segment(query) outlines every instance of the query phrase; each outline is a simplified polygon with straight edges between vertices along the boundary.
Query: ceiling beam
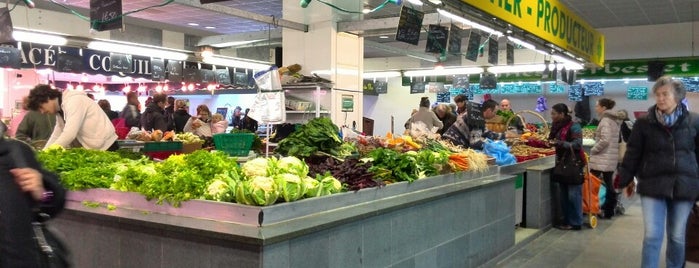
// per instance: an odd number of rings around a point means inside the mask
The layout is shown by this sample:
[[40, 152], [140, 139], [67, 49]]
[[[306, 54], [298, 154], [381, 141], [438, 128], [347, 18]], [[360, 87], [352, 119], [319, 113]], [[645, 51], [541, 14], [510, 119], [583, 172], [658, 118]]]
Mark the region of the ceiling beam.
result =
[[251, 20], [255, 21], [279, 26], [304, 32], [308, 32], [308, 25], [270, 16], [261, 15], [256, 13], [230, 7], [218, 4], [206, 4], [202, 5], [199, 0], [174, 0], [175, 3], [197, 8], [220, 13], [223, 14]]
[[282, 38], [282, 30], [278, 28], [267, 31], [261, 31], [241, 33], [234, 34], [220, 35], [202, 37], [200, 41], [197, 44], [197, 46], [212, 46], [216, 44], [219, 44], [235, 42], [242, 42], [256, 40], [276, 40]]
[[420, 59], [423, 60], [433, 62], [437, 62], [439, 61], [437, 56], [425, 53], [418, 52], [414, 51], [411, 51], [380, 43], [372, 41], [366, 41], [365, 39], [364, 44], [365, 46], [397, 54]]
[[[357, 21], [344, 21], [338, 22], [337, 30], [340, 32], [360, 32], [374, 30], [378, 30], [390, 28], [397, 28], [399, 21], [399, 17], [389, 17], [391, 18], [372, 19]], [[430, 13], [424, 15], [422, 23], [424, 25], [434, 24], [438, 24], [442, 23], [442, 19], [440, 18], [439, 13]], [[447, 24], [450, 20], [448, 18], [444, 18], [443, 22]]]

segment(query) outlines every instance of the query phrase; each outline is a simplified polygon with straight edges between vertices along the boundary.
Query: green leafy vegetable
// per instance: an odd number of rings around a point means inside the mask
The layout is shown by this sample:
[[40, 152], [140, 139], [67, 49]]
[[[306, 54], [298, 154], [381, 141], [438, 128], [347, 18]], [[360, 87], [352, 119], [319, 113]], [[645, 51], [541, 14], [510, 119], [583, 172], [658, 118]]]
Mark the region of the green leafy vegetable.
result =
[[338, 150], [342, 142], [338, 134], [340, 129], [328, 118], [322, 117], [313, 119], [281, 141], [275, 151], [283, 155], [294, 156], [301, 158], [305, 158], [319, 151], [337, 156], [339, 154]]

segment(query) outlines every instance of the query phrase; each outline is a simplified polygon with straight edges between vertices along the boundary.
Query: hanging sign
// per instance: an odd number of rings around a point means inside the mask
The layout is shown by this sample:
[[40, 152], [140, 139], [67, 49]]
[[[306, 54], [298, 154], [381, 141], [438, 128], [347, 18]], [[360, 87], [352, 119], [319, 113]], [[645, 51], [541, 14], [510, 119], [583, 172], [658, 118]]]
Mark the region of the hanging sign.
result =
[[422, 12], [404, 5], [401, 9], [395, 40], [415, 45], [417, 45], [419, 41], [422, 24], [424, 13]]
[[449, 36], [449, 28], [447, 27], [436, 24], [429, 25], [425, 52], [430, 53], [440, 53], [445, 52]]
[[123, 27], [122, 14], [122, 0], [111, 0], [107, 1], [101, 0], [90, 0], [90, 28], [99, 31], [120, 29]]
[[522, 0], [507, 1], [461, 0], [461, 1], [496, 17], [560, 47], [599, 66], [604, 66], [604, 36], [593, 28], [565, 6], [560, 0], [520, 1]]
[[450, 31], [448, 42], [448, 52], [451, 54], [456, 55], [460, 55], [461, 53], [461, 49], [462, 29], [461, 29], [457, 26], [453, 24], [451, 24], [449, 33]]
[[353, 112], [354, 102], [354, 97], [353, 95], [343, 94], [342, 97], [342, 102], [341, 111], [344, 112]]
[[628, 87], [627, 90], [627, 99], [632, 100], [647, 100], [648, 96], [648, 87]]

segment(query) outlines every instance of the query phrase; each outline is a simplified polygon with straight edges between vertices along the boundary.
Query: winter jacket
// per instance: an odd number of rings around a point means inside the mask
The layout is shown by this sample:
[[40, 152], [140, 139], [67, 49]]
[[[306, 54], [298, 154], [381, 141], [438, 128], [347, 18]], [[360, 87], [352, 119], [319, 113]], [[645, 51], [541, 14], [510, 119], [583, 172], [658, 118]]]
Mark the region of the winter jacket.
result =
[[617, 116], [616, 112], [607, 109], [602, 115], [594, 135], [595, 144], [590, 151], [590, 158], [589, 167], [593, 170], [607, 172], [611, 172], [616, 170], [619, 157], [619, 148], [620, 126], [622, 122]]
[[[548, 138], [557, 142], [555, 146], [556, 159], [560, 159], [564, 157], [568, 157], [572, 152], [578, 160], [583, 157], [582, 148], [582, 128], [578, 123], [572, 122], [572, 119], [568, 114], [565, 119], [558, 122], [554, 122]], [[572, 181], [571, 178], [552, 176], [552, 180], [561, 183], [575, 185], [580, 184], [583, 182]], [[570, 123], [570, 126], [566, 133], [563, 131]]]
[[412, 122], [413, 123], [421, 122], [425, 124], [428, 130], [432, 130], [433, 127], [437, 127], [438, 129], [442, 128], [444, 124], [439, 119], [435, 113], [427, 107], [420, 107], [417, 113], [416, 113], [406, 122], [406, 126], [409, 130]]
[[120, 112], [120, 117], [125, 119], [126, 126], [129, 128], [134, 127], [140, 128], [141, 124], [140, 122], [141, 114], [137, 106], [132, 104], [127, 104], [123, 109], [121, 113]]
[[34, 141], [43, 140], [45, 141], [49, 139], [56, 123], [56, 116], [44, 114], [38, 111], [28, 111], [18, 126], [15, 135], [16, 139], [24, 141]]
[[667, 127], [660, 123], [656, 116], [656, 105], [649, 109], [647, 116], [637, 119], [627, 143], [627, 150], [619, 170], [620, 179], [620, 186], [625, 187], [636, 177], [638, 181], [637, 192], [642, 195], [677, 200], [696, 200], [699, 195], [699, 167], [697, 163], [699, 154], [699, 114], [689, 112], [684, 105], [679, 105], [677, 109], [682, 109], [683, 113], [672, 126]]
[[445, 114], [444, 118], [439, 118], [438, 116], [439, 120], [443, 123], [443, 126], [439, 129], [437, 133], [440, 134], [444, 134], [449, 128], [452, 124], [454, 124], [457, 118], [457, 116], [453, 113], [449, 112], [451, 113], [445, 113]]
[[174, 122], [174, 129], [176, 133], [181, 133], [184, 131], [184, 127], [188, 120], [192, 117], [188, 112], [188, 111], [183, 109], [179, 109], [174, 112], [173, 118]]
[[[198, 136], [211, 137], [212, 137], [212, 131], [211, 124], [207, 122], [205, 122], [197, 118], [191, 117], [190, 118], [187, 122], [184, 127], [184, 132], [190, 132]], [[195, 122], [200, 125], [198, 126], [200, 127], [195, 127]]]
[[141, 125], [142, 129], [149, 131], [156, 130], [156, 129], [160, 130], [164, 132], [168, 130], [168, 123], [166, 118], [164, 114], [164, 110], [156, 103], [150, 103], [146, 108], [145, 112], [141, 116]]
[[117, 139], [117, 137], [114, 126], [102, 109], [99, 105], [87, 96], [84, 92], [76, 91], [64, 91], [60, 103], [60, 107], [61, 113], [56, 114], [56, 124], [50, 138], [46, 143], [46, 147], [56, 144], [68, 149], [72, 143], [76, 139], [84, 148], [96, 150], [106, 150], [112, 146]]
[[[38, 208], [41, 212], [46, 213], [53, 218], [63, 210], [65, 202], [65, 191], [60, 185], [56, 175], [42, 169], [37, 161], [31, 148], [21, 142], [13, 140], [0, 139], [0, 187], [0, 267], [39, 267], [37, 256], [38, 252], [36, 244], [33, 238], [32, 222], [35, 216], [33, 209]], [[27, 167], [33, 168], [42, 173], [43, 183], [45, 190], [53, 192], [53, 198], [48, 203], [38, 203], [19, 187], [9, 169]]]
[[215, 123], [211, 123], [211, 130], [212, 134], [226, 133], [225, 132], [228, 126], [228, 122], [225, 120], [221, 120]]

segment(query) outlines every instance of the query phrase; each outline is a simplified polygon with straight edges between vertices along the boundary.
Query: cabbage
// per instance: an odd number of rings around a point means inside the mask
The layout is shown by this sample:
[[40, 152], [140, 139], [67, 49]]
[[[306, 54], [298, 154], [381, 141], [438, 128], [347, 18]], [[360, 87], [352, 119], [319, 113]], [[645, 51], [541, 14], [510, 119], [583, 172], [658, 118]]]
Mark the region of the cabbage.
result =
[[309, 166], [297, 157], [289, 156], [285, 157], [279, 159], [277, 163], [278, 171], [280, 173], [289, 173], [294, 174], [301, 178], [307, 177], [309, 170]]
[[335, 193], [341, 192], [342, 188], [342, 186], [341, 182], [332, 176], [326, 176], [320, 180], [319, 193], [320, 191], [319, 196], [328, 195]]
[[234, 196], [236, 187], [236, 182], [227, 175], [221, 174], [216, 174], [207, 186], [206, 191], [204, 194], [204, 199], [225, 202], [229, 202], [234, 200]]
[[283, 174], [279, 174], [274, 177], [275, 182], [280, 192], [280, 196], [287, 202], [295, 201], [303, 197], [305, 193], [305, 186], [303, 180], [298, 176], [294, 174], [285, 173]]
[[262, 157], [259, 157], [246, 162], [242, 166], [242, 171], [246, 178], [249, 179], [253, 178], [257, 176], [269, 176], [268, 167], [271, 159], [266, 158]]
[[319, 181], [310, 177], [307, 176], [303, 178], [304, 187], [306, 188], [306, 193], [305, 191], [304, 197], [314, 197], [318, 196], [320, 187], [319, 188], [320, 183]]
[[264, 206], [274, 204], [279, 196], [278, 190], [273, 178], [261, 176], [257, 176], [247, 181], [240, 182], [236, 188], [236, 192], [235, 196], [238, 203], [251, 205]]

